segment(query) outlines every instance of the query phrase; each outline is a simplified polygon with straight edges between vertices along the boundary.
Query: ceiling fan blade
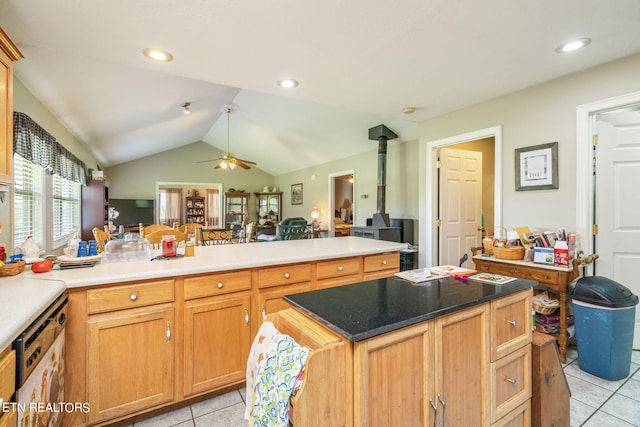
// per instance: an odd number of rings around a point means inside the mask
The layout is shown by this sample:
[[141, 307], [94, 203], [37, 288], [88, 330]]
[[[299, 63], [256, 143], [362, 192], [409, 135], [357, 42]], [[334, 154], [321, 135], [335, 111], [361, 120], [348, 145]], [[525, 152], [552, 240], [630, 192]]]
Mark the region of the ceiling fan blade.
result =
[[198, 161], [195, 163], [203, 163], [217, 161], [220, 159], [213, 159], [209, 160]]
[[237, 161], [239, 161], [250, 164], [256, 165], [257, 163], [252, 161], [241, 159], [236, 158]]
[[250, 169], [250, 166], [249, 166], [242, 161], [238, 159], [236, 159], [235, 164], [240, 167], [247, 170]]

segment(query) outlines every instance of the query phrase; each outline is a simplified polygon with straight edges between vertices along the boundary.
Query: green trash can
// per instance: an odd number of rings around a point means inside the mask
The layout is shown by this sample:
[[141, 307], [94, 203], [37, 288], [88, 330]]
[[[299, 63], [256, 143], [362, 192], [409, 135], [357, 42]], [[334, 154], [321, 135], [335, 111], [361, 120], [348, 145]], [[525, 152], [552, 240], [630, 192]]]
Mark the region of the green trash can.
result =
[[601, 276], [579, 278], [573, 294], [575, 329], [578, 351], [578, 359], [580, 369], [593, 375], [609, 380], [619, 380], [629, 375], [631, 360], [635, 319], [635, 307], [638, 303], [638, 296], [633, 294], [629, 289], [619, 283]]

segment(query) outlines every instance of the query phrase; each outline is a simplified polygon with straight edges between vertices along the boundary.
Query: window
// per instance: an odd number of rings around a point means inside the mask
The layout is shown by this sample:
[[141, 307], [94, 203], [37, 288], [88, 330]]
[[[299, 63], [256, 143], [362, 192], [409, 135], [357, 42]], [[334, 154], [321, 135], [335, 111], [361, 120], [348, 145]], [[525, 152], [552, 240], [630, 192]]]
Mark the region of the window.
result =
[[38, 245], [42, 248], [44, 240], [43, 229], [43, 168], [32, 163], [19, 155], [14, 155], [14, 243], [13, 247], [16, 247], [24, 242], [28, 236], [32, 236]]
[[80, 184], [55, 175], [46, 174], [44, 168], [25, 159], [20, 155], [14, 154], [14, 180], [15, 184], [14, 199], [14, 247], [23, 243], [31, 235], [44, 253], [64, 246], [74, 228], [80, 226]]
[[52, 180], [52, 209], [53, 215], [52, 238], [54, 247], [59, 247], [65, 245], [70, 235], [80, 223], [80, 185], [57, 175], [53, 175]]

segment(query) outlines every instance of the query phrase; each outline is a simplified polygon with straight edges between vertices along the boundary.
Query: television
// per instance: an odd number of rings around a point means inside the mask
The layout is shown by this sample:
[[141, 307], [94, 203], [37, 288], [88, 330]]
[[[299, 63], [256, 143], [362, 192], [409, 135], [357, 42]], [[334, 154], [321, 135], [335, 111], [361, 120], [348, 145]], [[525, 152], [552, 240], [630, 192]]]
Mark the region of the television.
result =
[[146, 225], [154, 223], [154, 200], [142, 199], [109, 199], [109, 207], [115, 209], [119, 213], [118, 218], [114, 219], [113, 222], [116, 226], [122, 225], [126, 227], [137, 226], [140, 222]]

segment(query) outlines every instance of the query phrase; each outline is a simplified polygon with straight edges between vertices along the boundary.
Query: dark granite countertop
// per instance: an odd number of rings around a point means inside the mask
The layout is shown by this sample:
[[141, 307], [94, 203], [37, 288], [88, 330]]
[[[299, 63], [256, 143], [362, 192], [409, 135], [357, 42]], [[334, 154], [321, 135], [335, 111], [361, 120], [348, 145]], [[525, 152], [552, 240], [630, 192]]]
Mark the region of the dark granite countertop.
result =
[[284, 299], [306, 314], [353, 342], [367, 339], [377, 335], [392, 331], [508, 295], [537, 285], [536, 281], [520, 279], [501, 285], [496, 285], [475, 281], [465, 281], [449, 278], [415, 284], [403, 279], [392, 277], [285, 296]]

